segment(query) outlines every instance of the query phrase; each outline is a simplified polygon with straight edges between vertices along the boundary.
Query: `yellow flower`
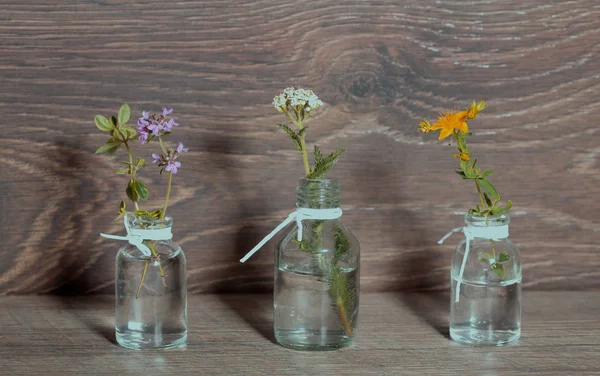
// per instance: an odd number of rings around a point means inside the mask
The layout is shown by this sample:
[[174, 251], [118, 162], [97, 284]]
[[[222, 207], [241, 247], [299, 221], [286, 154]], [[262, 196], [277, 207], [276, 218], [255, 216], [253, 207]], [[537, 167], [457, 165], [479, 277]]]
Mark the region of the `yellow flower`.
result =
[[426, 117], [424, 120], [425, 121], [420, 122], [419, 125], [419, 131], [421, 131], [423, 133], [428, 133], [433, 131], [432, 126], [432, 125]]
[[480, 112], [484, 109], [486, 108], [485, 104], [483, 100], [481, 100], [478, 104], [474, 101], [472, 101], [471, 107], [466, 110], [467, 114], [466, 118], [469, 120], [475, 118], [478, 114]]
[[456, 129], [464, 133], [468, 133], [468, 127], [466, 121], [468, 115], [466, 111], [462, 111], [457, 113], [454, 109], [453, 111], [446, 113], [440, 115], [437, 122], [432, 125], [431, 128], [433, 130], [440, 130], [439, 141], [447, 137], [453, 133], [455, 129]]
[[469, 154], [464, 152], [459, 154], [454, 154], [453, 156], [462, 160], [463, 161], [469, 161], [470, 159]]

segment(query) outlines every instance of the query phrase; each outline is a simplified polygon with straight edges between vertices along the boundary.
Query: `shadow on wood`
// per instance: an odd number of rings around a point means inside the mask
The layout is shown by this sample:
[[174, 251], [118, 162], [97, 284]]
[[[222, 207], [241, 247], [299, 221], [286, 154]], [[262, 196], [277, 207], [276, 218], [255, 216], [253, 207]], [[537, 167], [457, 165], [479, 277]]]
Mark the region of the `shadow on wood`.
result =
[[433, 328], [442, 335], [449, 339], [449, 323], [448, 319], [449, 309], [449, 295], [442, 293], [399, 293], [399, 298], [405, 306], [409, 308], [413, 314], [419, 317], [425, 323]]

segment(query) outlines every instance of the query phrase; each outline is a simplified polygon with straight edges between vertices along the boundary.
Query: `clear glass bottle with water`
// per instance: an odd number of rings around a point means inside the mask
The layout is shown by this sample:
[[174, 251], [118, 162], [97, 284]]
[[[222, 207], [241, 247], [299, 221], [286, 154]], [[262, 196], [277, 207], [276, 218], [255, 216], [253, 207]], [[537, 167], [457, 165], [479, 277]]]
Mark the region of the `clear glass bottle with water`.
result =
[[[516, 340], [520, 337], [521, 325], [521, 297], [522, 265], [520, 253], [515, 244], [508, 239], [508, 226], [511, 218], [506, 214], [496, 217], [492, 216], [485, 218], [468, 214], [465, 218], [465, 234], [471, 233], [468, 255], [465, 260], [466, 238], [457, 245], [452, 261], [451, 272], [451, 297], [450, 336], [454, 341], [474, 345], [494, 345], [499, 346]], [[497, 239], [499, 232], [501, 238]]]
[[[186, 279], [186, 259], [182, 249], [171, 240], [145, 240], [143, 243], [153, 252], [151, 256], [144, 255], [137, 246], [130, 244], [120, 249], [116, 258], [116, 340], [122, 347], [141, 350], [149, 349], [185, 347], [187, 336], [187, 302]], [[129, 227], [142, 235], [144, 230], [168, 229], [172, 227], [172, 217], [167, 217], [162, 221], [154, 219], [143, 219], [127, 216], [124, 220], [129, 221]]]
[[[359, 298], [359, 271], [360, 253], [358, 241], [338, 218], [329, 220], [303, 220], [303, 240], [298, 243], [297, 236], [298, 230], [295, 223], [291, 225], [277, 246], [275, 266], [274, 313], [274, 331], [277, 342], [285, 347], [300, 350], [333, 350], [350, 345], [357, 333]], [[312, 180], [302, 178], [297, 191], [297, 208], [326, 209], [339, 208], [340, 204], [341, 189], [339, 184], [332, 180]]]

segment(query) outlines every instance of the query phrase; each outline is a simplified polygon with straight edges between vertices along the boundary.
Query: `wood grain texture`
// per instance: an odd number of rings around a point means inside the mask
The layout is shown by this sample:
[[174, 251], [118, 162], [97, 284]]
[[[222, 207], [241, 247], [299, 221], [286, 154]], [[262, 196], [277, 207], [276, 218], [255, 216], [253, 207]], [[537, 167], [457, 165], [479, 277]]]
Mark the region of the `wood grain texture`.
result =
[[78, 297], [35, 296], [0, 297], [0, 317], [4, 326], [0, 336], [0, 375], [146, 375], [150, 374], [187, 375], [320, 375], [324, 374], [367, 375], [597, 375], [600, 370], [600, 320], [597, 315], [600, 305], [597, 292], [535, 292], [525, 292], [522, 339], [508, 347], [469, 347], [452, 342], [447, 336], [448, 295], [432, 293], [385, 293], [365, 294], [361, 300], [361, 321], [356, 341], [351, 347], [333, 352], [299, 352], [283, 348], [273, 342], [271, 313], [272, 303], [270, 295], [196, 295], [189, 300], [189, 338], [186, 350], [140, 352], [122, 349], [114, 343], [114, 325], [113, 298], [108, 296]]
[[[309, 148], [316, 139], [325, 151], [340, 147], [348, 149], [332, 175], [344, 186], [344, 221], [362, 243], [362, 291], [447, 290], [451, 252], [458, 238], [440, 247], [435, 242], [447, 231], [462, 224], [461, 214], [475, 199], [474, 191], [454, 174], [453, 149], [417, 132], [418, 120], [454, 106], [464, 107], [473, 99], [486, 99], [490, 108], [470, 126], [477, 134], [469, 141], [481, 164], [497, 171], [493, 179], [501, 193], [515, 202], [510, 236], [523, 250], [525, 289], [596, 289], [600, 287], [600, 230], [598, 194], [600, 163], [600, 6], [596, 0], [548, 1], [540, 0], [430, 1], [264, 0], [252, 1], [38, 1], [4, 0], [0, 14], [0, 105], [4, 120], [0, 137], [0, 260], [0, 294], [54, 293], [59, 294], [112, 293], [114, 283], [113, 264], [117, 244], [100, 238], [98, 232], [121, 232], [123, 227], [112, 222], [126, 179], [112, 175], [119, 158], [92, 155], [105, 138], [92, 124], [94, 113], [112, 114], [126, 101], [136, 113], [166, 105], [175, 107], [180, 127], [173, 138], [191, 147], [176, 178], [170, 214], [175, 217], [175, 239], [185, 249], [189, 264], [190, 292], [258, 292], [272, 289], [272, 242], [245, 266], [236, 261], [292, 210], [302, 163], [289, 141], [274, 125], [284, 119], [270, 105], [273, 96], [288, 85], [311, 87], [326, 103], [310, 122]], [[166, 182], [149, 169], [142, 173], [151, 184], [152, 205], [159, 206]]]

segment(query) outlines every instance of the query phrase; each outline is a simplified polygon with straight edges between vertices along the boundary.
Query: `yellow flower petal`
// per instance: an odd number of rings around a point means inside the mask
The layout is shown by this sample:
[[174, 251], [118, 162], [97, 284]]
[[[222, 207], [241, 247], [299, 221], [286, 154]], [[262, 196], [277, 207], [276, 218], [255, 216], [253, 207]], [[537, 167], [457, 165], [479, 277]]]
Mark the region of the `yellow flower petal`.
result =
[[442, 128], [441, 132], [440, 130], [439, 140], [442, 140], [449, 136], [449, 135], [453, 133], [453, 129], [447, 128]]

